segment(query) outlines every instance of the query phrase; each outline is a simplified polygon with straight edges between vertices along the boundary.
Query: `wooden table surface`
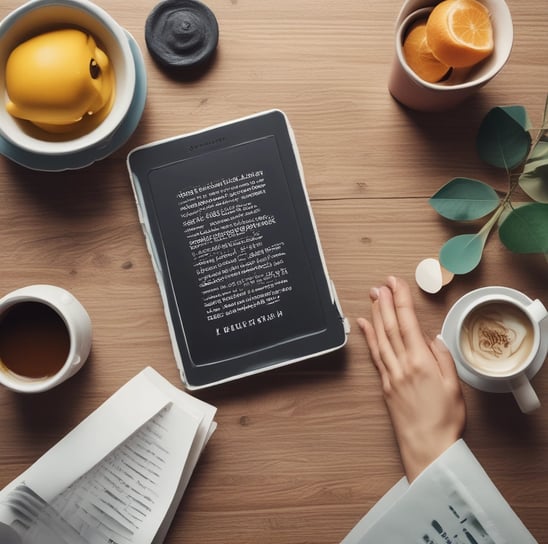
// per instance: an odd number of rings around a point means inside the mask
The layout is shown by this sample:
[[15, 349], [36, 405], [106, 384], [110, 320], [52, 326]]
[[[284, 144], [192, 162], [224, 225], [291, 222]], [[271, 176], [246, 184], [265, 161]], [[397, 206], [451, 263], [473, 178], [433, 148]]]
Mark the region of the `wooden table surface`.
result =
[[[507, 0], [514, 20], [514, 45], [508, 64], [496, 78], [463, 105], [445, 114], [413, 113], [397, 105], [386, 89], [393, 52], [393, 27], [401, 1], [339, 0], [208, 0], [221, 26], [219, 46], [213, 65], [201, 77], [187, 81], [168, 77], [150, 58], [144, 42], [144, 24], [155, 0], [102, 0], [97, 2], [134, 36], [144, 53], [149, 85], [146, 108], [139, 127], [127, 143], [108, 158], [82, 170], [59, 173], [33, 172], [0, 156], [0, 295], [32, 283], [52, 283], [70, 290], [87, 307], [95, 327], [92, 354], [82, 372], [61, 386], [41, 395], [21, 396], [0, 388], [0, 488], [7, 484], [147, 364], [180, 386], [157, 285], [138, 219], [125, 162], [128, 151], [137, 146], [272, 108], [284, 109], [296, 133], [311, 201], [327, 263], [352, 330], [346, 347], [333, 354], [193, 394], [217, 406], [218, 428], [201, 458], [166, 539], [166, 544], [337, 543], [403, 474], [376, 373], [354, 319], [369, 313], [368, 290], [392, 273], [410, 281], [426, 333], [436, 335], [451, 304], [467, 291], [486, 285], [508, 285], [548, 304], [547, 264], [542, 256], [517, 256], [504, 249], [495, 232], [489, 239], [482, 263], [474, 272], [458, 278], [437, 295], [424, 295], [413, 282], [415, 267], [422, 258], [436, 255], [443, 242], [453, 235], [478, 229], [443, 222], [426, 201], [446, 181], [456, 176], [479, 178], [505, 190], [504, 175], [481, 164], [473, 143], [482, 118], [492, 106], [515, 104], [525, 105], [534, 124], [539, 125], [548, 88], [548, 11], [544, 0]], [[502, 493], [540, 543], [548, 543], [548, 370], [541, 371], [533, 381], [544, 406], [531, 416], [521, 415], [511, 395], [482, 393], [464, 385], [469, 419], [464, 437]], [[19, 4], [14, 0], [0, 0], [1, 18]]]

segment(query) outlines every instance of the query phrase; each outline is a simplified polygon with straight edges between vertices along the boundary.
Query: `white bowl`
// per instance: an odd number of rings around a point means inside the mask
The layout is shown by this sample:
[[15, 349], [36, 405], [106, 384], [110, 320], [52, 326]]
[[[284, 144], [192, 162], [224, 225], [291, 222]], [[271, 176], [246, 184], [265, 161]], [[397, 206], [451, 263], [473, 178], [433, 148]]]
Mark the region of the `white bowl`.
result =
[[[43, 155], [60, 156], [76, 153], [98, 146], [104, 146], [112, 136], [127, 114], [134, 94], [136, 83], [135, 63], [125, 31], [106, 11], [87, 0], [32, 0], [13, 11], [0, 22], [0, 97], [3, 101], [0, 105], [0, 134], [16, 146], [31, 153], [39, 153]], [[74, 27], [82, 29], [92, 35], [110, 59], [113, 69], [115, 81], [115, 94], [113, 103], [108, 114], [98, 125], [86, 133], [71, 137], [70, 133], [66, 134], [49, 134], [39, 129], [29, 122], [15, 118], [8, 113], [5, 106], [8, 99], [5, 84], [5, 65], [12, 50], [20, 43], [34, 36], [61, 27]]]
[[510, 55], [513, 42], [513, 24], [511, 14], [505, 0], [480, 0], [489, 11], [493, 27], [494, 50], [492, 54], [469, 72], [465, 70], [454, 70], [449, 78], [440, 83], [430, 83], [419, 78], [406, 62], [403, 52], [403, 38], [410, 24], [417, 19], [426, 17], [436, 3], [434, 0], [405, 0], [396, 21], [395, 54], [389, 77], [388, 87], [390, 92], [398, 101], [412, 109], [420, 111], [442, 111], [454, 107], [489, 82], [503, 69]]

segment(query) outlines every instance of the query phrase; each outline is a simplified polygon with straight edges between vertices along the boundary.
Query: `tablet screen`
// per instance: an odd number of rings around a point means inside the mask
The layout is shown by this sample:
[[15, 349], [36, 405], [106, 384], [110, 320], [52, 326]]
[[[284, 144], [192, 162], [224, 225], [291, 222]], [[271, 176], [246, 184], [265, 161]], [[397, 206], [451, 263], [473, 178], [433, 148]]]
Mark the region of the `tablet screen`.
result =
[[128, 164], [140, 215], [160, 287], [175, 353], [187, 387], [201, 387], [303, 359], [341, 347], [346, 341], [347, 329], [327, 274], [298, 161], [298, 156], [285, 115], [278, 111], [271, 111], [201, 131], [141, 147], [129, 153]]
[[319, 297], [282, 165], [274, 135], [207, 153], [152, 170], [149, 175], [155, 210], [163, 241], [170, 279], [192, 360], [197, 365], [215, 363], [318, 332], [325, 328], [325, 319], [319, 303]]

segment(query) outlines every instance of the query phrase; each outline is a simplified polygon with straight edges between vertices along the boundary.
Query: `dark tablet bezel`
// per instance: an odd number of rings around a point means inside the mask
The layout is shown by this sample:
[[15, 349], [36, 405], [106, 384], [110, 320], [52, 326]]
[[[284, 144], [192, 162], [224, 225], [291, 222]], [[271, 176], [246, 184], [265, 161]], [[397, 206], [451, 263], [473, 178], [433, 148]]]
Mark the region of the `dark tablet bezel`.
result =
[[[141, 147], [131, 152], [128, 157], [128, 165], [145, 234], [153, 260], [165, 307], [175, 352], [184, 382], [190, 389], [203, 387], [300, 360], [341, 347], [347, 341], [344, 321], [326, 270], [302, 176], [302, 172], [291, 129], [284, 114], [277, 109], [195, 133]], [[196, 171], [187, 179], [183, 174], [200, 164], [209, 171], [216, 159], [224, 165], [232, 155], [239, 159], [247, 153], [249, 162], [258, 164], [255, 155], [263, 153], [263, 159], [285, 179], [286, 192], [276, 189], [279, 199], [288, 197], [286, 202], [277, 202], [278, 228], [284, 231], [283, 216], [292, 211], [292, 219], [284, 235], [292, 244], [299, 271], [308, 275], [299, 279], [302, 301], [298, 292], [294, 312], [287, 312], [279, 322], [294, 319], [285, 323], [285, 333], [276, 335], [276, 307], [273, 308], [272, 324], [265, 321], [272, 314], [264, 310], [259, 316], [266, 319], [256, 328], [256, 315], [242, 315], [235, 324], [245, 324], [248, 331], [238, 331], [242, 345], [241, 354], [232, 339], [226, 346], [227, 357], [220, 353], [212, 359], [199, 362], [192, 347], [201, 326], [192, 324], [188, 314], [184, 321], [181, 300], [187, 299], [196, 311], [196, 286], [187, 281], [183, 287], [173, 279], [173, 269], [185, 270], [180, 254], [172, 259], [174, 243], [166, 237], [168, 219], [159, 216], [158, 206], [165, 210], [165, 202], [159, 190], [160, 177], [165, 174], [166, 191], [172, 199], [174, 182], [182, 189], [195, 185]], [[257, 345], [257, 331], [263, 331], [272, 330], [272, 341]], [[201, 344], [207, 345], [216, 340], [206, 337]], [[297, 255], [296, 247], [301, 247], [302, 255]], [[245, 347], [246, 337], [253, 346]], [[175, 182], [174, 173], [182, 176]], [[294, 325], [296, 334], [289, 332]]]

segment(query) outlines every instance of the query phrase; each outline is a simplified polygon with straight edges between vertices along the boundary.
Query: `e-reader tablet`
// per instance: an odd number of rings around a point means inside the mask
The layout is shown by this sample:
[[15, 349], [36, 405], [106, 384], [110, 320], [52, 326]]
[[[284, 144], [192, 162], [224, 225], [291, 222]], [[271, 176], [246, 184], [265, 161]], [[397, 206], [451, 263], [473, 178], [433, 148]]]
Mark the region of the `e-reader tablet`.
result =
[[190, 389], [206, 387], [295, 362], [340, 348], [346, 343], [349, 327], [338, 302], [334, 286], [328, 275], [307, 195], [294, 137], [286, 117], [281, 111], [272, 110], [196, 132], [142, 146], [129, 153], [128, 166], [140, 218], [160, 289], [176, 360], [184, 383]]

